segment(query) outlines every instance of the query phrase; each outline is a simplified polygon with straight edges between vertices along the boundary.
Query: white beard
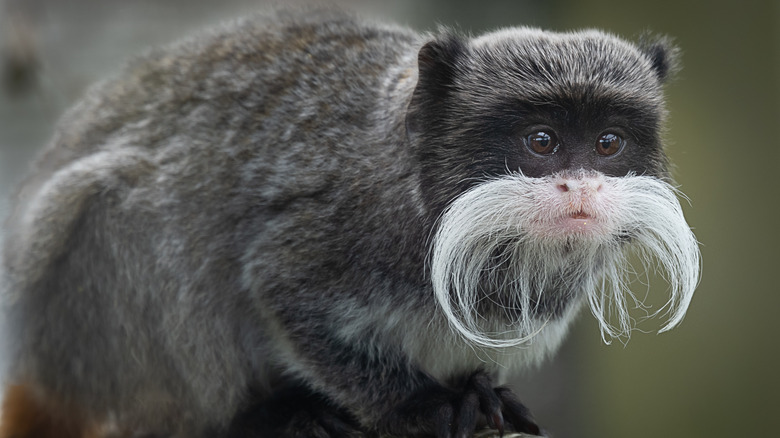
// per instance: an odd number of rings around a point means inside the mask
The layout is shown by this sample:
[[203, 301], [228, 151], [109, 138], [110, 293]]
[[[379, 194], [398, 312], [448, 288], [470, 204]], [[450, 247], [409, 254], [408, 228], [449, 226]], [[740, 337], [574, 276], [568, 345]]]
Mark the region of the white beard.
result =
[[657, 264], [670, 284], [670, 297], [666, 305], [653, 314], [664, 313], [669, 319], [660, 331], [668, 330], [681, 323], [699, 280], [700, 255], [697, 241], [684, 219], [675, 187], [656, 178], [645, 176], [608, 177], [596, 172], [579, 171], [540, 178], [531, 178], [516, 174], [484, 182], [458, 197], [442, 215], [432, 247], [431, 268], [433, 287], [437, 300], [452, 328], [475, 347], [500, 348], [527, 344], [548, 324], [567, 324], [575, 313], [572, 309], [586, 299], [600, 324], [604, 341], [627, 335], [633, 329], [626, 298], [641, 304], [628, 288], [634, 270], [627, 259], [632, 250], [637, 253], [646, 271]]

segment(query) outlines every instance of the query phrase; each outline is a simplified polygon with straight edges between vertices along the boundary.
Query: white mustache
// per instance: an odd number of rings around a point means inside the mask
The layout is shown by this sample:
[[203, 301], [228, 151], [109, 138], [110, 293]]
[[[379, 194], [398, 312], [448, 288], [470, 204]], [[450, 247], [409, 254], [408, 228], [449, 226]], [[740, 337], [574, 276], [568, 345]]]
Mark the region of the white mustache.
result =
[[637, 254], [645, 270], [662, 271], [669, 284], [669, 301], [653, 315], [662, 313], [669, 318], [659, 331], [666, 331], [678, 325], [684, 317], [700, 277], [700, 255], [698, 243], [683, 215], [678, 196], [683, 196], [673, 186], [657, 178], [645, 176], [608, 177], [596, 172], [581, 171], [538, 178], [515, 174], [480, 183], [454, 200], [441, 217], [432, 245], [431, 270], [434, 293], [451, 326], [464, 338], [479, 347], [498, 348], [527, 344], [544, 326], [557, 318], [571, 319], [575, 312], [565, 312], [559, 309], [572, 309], [586, 298], [593, 314], [599, 321], [604, 341], [629, 335], [633, 327], [626, 299], [641, 303], [628, 288], [634, 270], [627, 259], [632, 252]]

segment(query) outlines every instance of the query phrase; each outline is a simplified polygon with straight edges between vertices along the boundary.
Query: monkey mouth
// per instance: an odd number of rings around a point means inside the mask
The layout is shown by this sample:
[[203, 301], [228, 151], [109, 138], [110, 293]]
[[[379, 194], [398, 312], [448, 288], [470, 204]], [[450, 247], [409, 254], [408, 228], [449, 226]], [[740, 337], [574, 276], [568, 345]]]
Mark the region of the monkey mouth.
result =
[[563, 211], [552, 217], [541, 220], [531, 229], [533, 233], [541, 237], [554, 238], [552, 239], [563, 238], [568, 239], [574, 237], [586, 239], [593, 238], [600, 239], [610, 233], [609, 226], [605, 219], [594, 212], [590, 212], [585, 209], [573, 210]]
[[593, 216], [581, 210], [570, 215], [569, 218], [573, 219], [582, 220], [593, 219]]
[[554, 225], [555, 233], [563, 236], [578, 235], [583, 237], [588, 236], [594, 237], [603, 235], [606, 231], [602, 222], [594, 215], [582, 210], [579, 210], [562, 216]]

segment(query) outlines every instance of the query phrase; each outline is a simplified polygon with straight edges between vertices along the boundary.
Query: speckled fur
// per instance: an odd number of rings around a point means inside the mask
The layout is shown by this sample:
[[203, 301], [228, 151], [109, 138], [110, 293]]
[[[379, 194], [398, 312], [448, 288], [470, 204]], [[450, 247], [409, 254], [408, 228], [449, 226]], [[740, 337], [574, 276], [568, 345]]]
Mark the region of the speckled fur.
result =
[[[630, 171], [664, 176], [666, 164], [658, 133], [664, 115], [660, 86], [671, 63], [671, 49], [659, 43], [642, 49], [602, 33], [553, 34], [532, 29], [508, 30], [472, 40], [444, 31], [432, 36], [357, 20], [339, 13], [320, 12], [304, 14], [280, 12], [233, 23], [134, 60], [119, 76], [96, 86], [63, 118], [52, 141], [21, 188], [5, 242], [6, 301], [14, 340], [12, 379], [66, 405], [79, 407], [92, 422], [118, 424], [121, 430], [152, 434], [197, 437], [223, 430], [246, 402], [250, 388], [262, 397], [287, 380], [299, 381], [343, 408], [368, 430], [379, 426], [387, 413], [416, 391], [482, 367], [492, 372], [535, 361], [555, 349], [574, 310], [551, 329], [549, 346], [489, 352], [476, 351], [450, 330], [434, 299], [425, 263], [435, 224], [443, 208], [479, 178], [522, 166], [523, 157], [498, 144], [503, 132], [493, 132], [503, 115], [485, 119], [514, 101], [525, 108], [539, 101], [624, 106], [643, 115], [635, 127], [648, 152], [630, 164]], [[523, 170], [530, 176], [549, 173], [530, 164]], [[625, 168], [601, 170], [622, 176]]]

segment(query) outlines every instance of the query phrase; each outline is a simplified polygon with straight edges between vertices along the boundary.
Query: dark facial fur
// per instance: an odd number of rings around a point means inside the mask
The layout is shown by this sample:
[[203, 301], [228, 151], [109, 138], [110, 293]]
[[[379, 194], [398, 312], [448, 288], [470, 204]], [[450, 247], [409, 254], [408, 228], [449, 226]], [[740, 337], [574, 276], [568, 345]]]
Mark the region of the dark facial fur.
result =
[[[668, 272], [672, 291], [669, 327], [680, 322], [698, 278], [698, 250], [668, 181], [660, 131], [665, 116], [661, 86], [674, 67], [674, 49], [662, 40], [636, 46], [600, 32], [558, 34], [529, 29], [510, 29], [471, 39], [446, 31], [432, 36], [323, 11], [305, 14], [280, 13], [233, 23], [133, 61], [121, 75], [93, 88], [62, 120], [53, 139], [21, 187], [4, 245], [4, 299], [13, 341], [10, 379], [33, 394], [24, 404], [75, 424], [72, 429], [166, 436], [295, 436], [299, 433], [330, 436], [373, 434], [461, 436], [481, 424], [533, 433], [540, 431], [511, 391], [493, 386], [502, 370], [537, 362], [556, 349], [575, 313], [586, 301], [609, 335], [625, 330], [624, 312], [607, 308], [624, 297], [622, 276], [626, 248], [636, 247]], [[535, 132], [553, 132], [560, 143], [552, 154], [536, 154], [526, 141]], [[618, 153], [600, 156], [594, 147], [606, 131], [626, 140]], [[8, 416], [0, 438], [26, 435]], [[619, 320], [613, 332], [607, 317], [616, 311]]]
[[[447, 201], [483, 176], [496, 176], [519, 170], [528, 176], [539, 177], [570, 169], [594, 169], [611, 176], [623, 176], [630, 173], [666, 177], [666, 160], [659, 135], [664, 114], [661, 87], [671, 60], [659, 60], [656, 65], [639, 49], [596, 32], [567, 35], [545, 33], [534, 29], [517, 29], [500, 32], [469, 42], [458, 36], [449, 34], [427, 44], [420, 53], [421, 78], [410, 108], [408, 125], [414, 139], [419, 137], [421, 161], [429, 166], [424, 175], [430, 198]], [[534, 130], [547, 127], [557, 132], [562, 143], [562, 150], [550, 157], [540, 157], [523, 146], [522, 139]], [[598, 135], [610, 128], [619, 129], [629, 143], [624, 154], [604, 160], [591, 153]]]

